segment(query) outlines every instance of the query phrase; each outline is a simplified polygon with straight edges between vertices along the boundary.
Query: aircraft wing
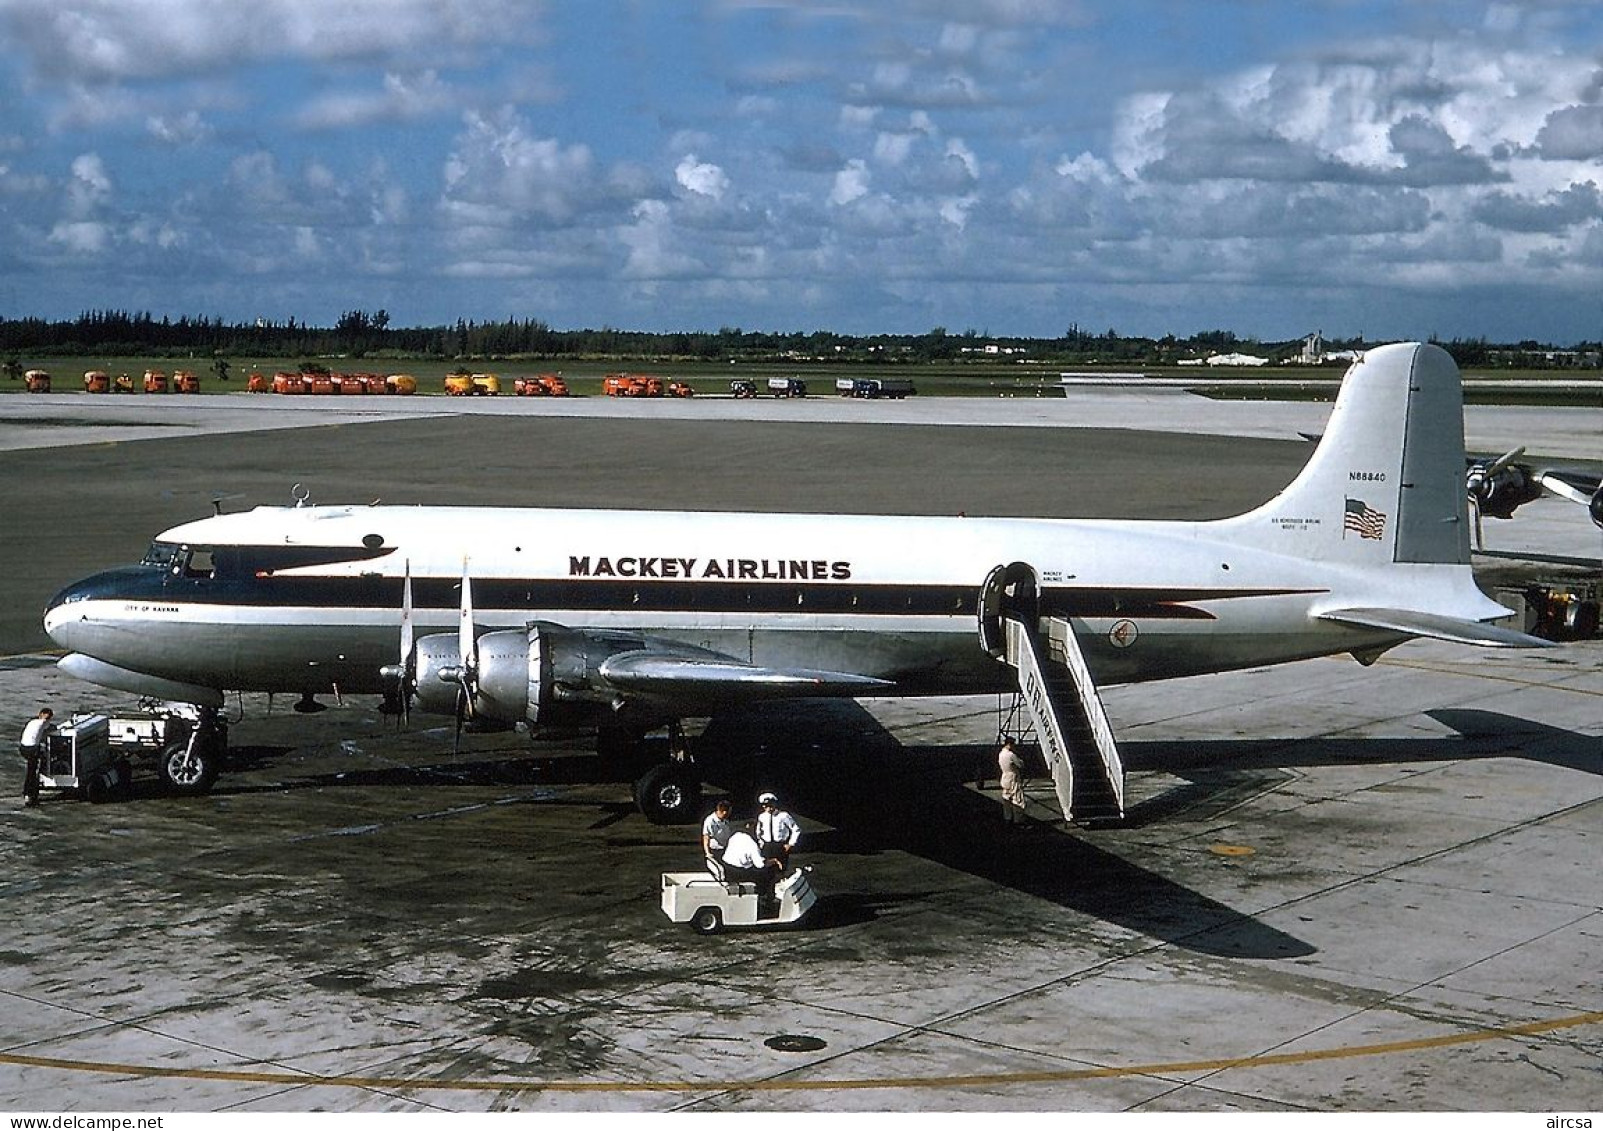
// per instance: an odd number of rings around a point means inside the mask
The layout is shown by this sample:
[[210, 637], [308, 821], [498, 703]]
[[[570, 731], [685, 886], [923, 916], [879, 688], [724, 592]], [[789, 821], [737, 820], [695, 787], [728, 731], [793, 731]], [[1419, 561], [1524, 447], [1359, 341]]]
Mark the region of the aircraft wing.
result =
[[655, 648], [614, 654], [600, 664], [598, 675], [618, 691], [659, 698], [725, 701], [755, 699], [870, 695], [893, 686], [890, 681], [849, 673], [818, 670], [764, 667], [697, 650], [674, 651]]
[[1318, 619], [1364, 627], [1381, 629], [1482, 647], [1555, 647], [1554, 642], [1514, 630], [1487, 623], [1409, 610], [1374, 608], [1335, 609], [1317, 615]]

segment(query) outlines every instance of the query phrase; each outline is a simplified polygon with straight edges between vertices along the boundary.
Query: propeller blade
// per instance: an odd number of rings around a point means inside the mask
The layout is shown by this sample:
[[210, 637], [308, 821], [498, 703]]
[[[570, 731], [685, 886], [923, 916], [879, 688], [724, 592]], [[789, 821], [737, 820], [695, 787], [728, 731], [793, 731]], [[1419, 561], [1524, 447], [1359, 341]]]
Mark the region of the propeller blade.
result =
[[413, 612], [413, 593], [409, 559], [405, 563], [401, 613], [400, 662], [403, 667], [410, 665], [413, 659], [414, 641]]
[[459, 658], [462, 666], [469, 678], [476, 672], [476, 641], [473, 622], [474, 615], [470, 577], [468, 569], [468, 559], [464, 556], [461, 586], [461, 601], [459, 621]]
[[[387, 681], [386, 710], [392, 704], [399, 725], [407, 721], [411, 696], [415, 690], [416, 678], [415, 633], [413, 622], [413, 600], [409, 558], [405, 564], [401, 609], [400, 640], [400, 655], [397, 663], [383, 666], [379, 673]], [[388, 698], [393, 688], [393, 700]]]
[[1489, 478], [1501, 472], [1525, 453], [1525, 446], [1520, 446], [1495, 460], [1486, 470], [1486, 474]]
[[1539, 478], [1540, 485], [1550, 492], [1561, 497], [1584, 506], [1589, 503], [1591, 497], [1580, 489], [1550, 473], [1543, 473]]
[[476, 694], [477, 652], [473, 618], [474, 612], [468, 559], [464, 556], [461, 586], [461, 597], [458, 644], [460, 693], [459, 698], [458, 720], [465, 716], [471, 719], [473, 712], [473, 701]]

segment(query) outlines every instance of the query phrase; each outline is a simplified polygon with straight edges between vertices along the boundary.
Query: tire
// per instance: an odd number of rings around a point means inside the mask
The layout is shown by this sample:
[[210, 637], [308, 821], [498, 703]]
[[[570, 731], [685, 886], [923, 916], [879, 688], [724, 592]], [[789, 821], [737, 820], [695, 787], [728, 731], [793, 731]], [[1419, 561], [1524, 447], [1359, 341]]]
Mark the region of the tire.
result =
[[705, 906], [698, 909], [691, 918], [690, 925], [696, 933], [704, 936], [715, 934], [722, 930], [723, 924], [722, 915], [719, 908], [711, 906]]
[[85, 800], [93, 804], [103, 804], [111, 801], [115, 793], [115, 780], [114, 773], [108, 772], [100, 772], [93, 775], [86, 780], [83, 788]]
[[682, 764], [671, 762], [659, 764], [647, 771], [635, 784], [635, 799], [641, 811], [652, 824], [683, 824], [693, 821], [697, 816], [700, 804], [701, 788], [699, 779]]
[[198, 740], [191, 744], [187, 742], [173, 743], [163, 750], [158, 761], [158, 774], [166, 790], [180, 796], [200, 796], [209, 792], [216, 781], [220, 768], [218, 755], [209, 742]]

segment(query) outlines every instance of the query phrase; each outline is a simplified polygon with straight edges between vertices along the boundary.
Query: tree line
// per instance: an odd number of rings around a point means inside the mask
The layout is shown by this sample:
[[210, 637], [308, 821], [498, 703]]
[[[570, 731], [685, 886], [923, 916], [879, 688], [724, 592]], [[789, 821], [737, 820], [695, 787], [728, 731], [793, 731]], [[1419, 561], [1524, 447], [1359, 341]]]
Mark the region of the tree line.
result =
[[[1299, 355], [1303, 341], [1263, 342], [1218, 329], [1156, 338], [1083, 330], [1077, 323], [1055, 338], [998, 336], [971, 329], [954, 333], [940, 326], [921, 334], [848, 335], [829, 331], [767, 332], [725, 326], [715, 331], [647, 332], [607, 327], [557, 331], [541, 319], [457, 320], [454, 324], [397, 328], [386, 311], [348, 310], [331, 326], [263, 319], [242, 323], [204, 316], [158, 317], [148, 311], [88, 310], [74, 319], [0, 318], [0, 355], [13, 363], [20, 357], [112, 356], [242, 358], [580, 359], [590, 358], [708, 361], [805, 361], [900, 364], [1007, 360], [1070, 364], [1169, 364], [1225, 352], [1244, 352], [1281, 362]], [[1560, 350], [1532, 341], [1496, 345], [1483, 339], [1439, 341], [1461, 365], [1483, 367], [1517, 363], [1530, 367], [1598, 364], [1596, 342]], [[1324, 341], [1328, 350], [1363, 349], [1362, 338]]]

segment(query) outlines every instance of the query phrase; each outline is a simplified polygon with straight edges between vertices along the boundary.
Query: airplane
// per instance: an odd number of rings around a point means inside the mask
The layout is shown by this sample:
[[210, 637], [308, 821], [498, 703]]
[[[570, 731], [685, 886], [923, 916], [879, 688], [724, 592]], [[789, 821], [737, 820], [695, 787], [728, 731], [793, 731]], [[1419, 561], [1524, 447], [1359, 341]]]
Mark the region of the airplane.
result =
[[1475, 458], [1468, 461], [1465, 485], [1474, 524], [1474, 544], [1478, 551], [1482, 545], [1481, 520], [1483, 515], [1503, 519], [1511, 519], [1518, 508], [1549, 493], [1585, 507], [1594, 525], [1603, 530], [1603, 477], [1579, 469], [1538, 465], [1522, 460], [1526, 449], [1519, 447], [1495, 458]]
[[[1023, 690], [1022, 661], [1002, 641], [1002, 621], [1032, 630], [1051, 622], [1083, 661], [1078, 678], [1099, 711], [1098, 685], [1149, 681], [1348, 653], [1365, 663], [1415, 636], [1489, 647], [1547, 647], [1551, 643], [1493, 623], [1513, 614], [1477, 589], [1470, 570], [1461, 380], [1449, 354], [1426, 343], [1375, 347], [1347, 371], [1326, 431], [1302, 472], [1272, 500], [1240, 516], [1204, 521], [913, 517], [375, 505], [264, 506], [190, 521], [157, 534], [142, 562], [100, 573], [63, 588], [44, 614], [64, 671], [105, 686], [216, 711], [228, 691], [381, 694], [392, 712], [417, 708], [477, 725], [529, 728], [596, 726], [604, 752], [634, 748], [647, 732], [752, 702], [781, 698], [946, 695]], [[698, 817], [699, 775], [680, 750], [636, 783], [636, 801], [654, 822]], [[209, 789], [222, 752], [196, 743], [174, 786]]]

